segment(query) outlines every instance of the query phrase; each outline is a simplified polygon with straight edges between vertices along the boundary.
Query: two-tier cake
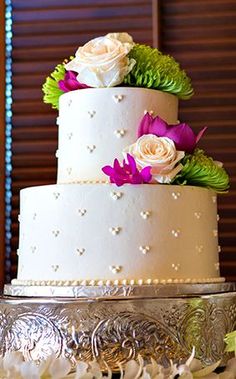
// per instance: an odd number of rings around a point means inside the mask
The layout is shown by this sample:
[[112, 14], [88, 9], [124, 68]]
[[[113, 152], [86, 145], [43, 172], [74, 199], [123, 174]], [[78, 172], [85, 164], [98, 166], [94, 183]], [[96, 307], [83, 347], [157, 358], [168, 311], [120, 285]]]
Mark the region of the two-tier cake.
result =
[[221, 164], [208, 157], [196, 145], [206, 130], [201, 130], [196, 136], [188, 125], [178, 121], [178, 98], [189, 98], [193, 93], [189, 78], [174, 60], [147, 46], [135, 44], [127, 33], [113, 33], [94, 39], [78, 49], [74, 58], [59, 65], [44, 86], [45, 100], [59, 109], [59, 140], [56, 155], [58, 159], [58, 173], [57, 184], [23, 189], [20, 195], [20, 232], [18, 276], [12, 283], [19, 285], [88, 285], [182, 283], [206, 283], [224, 281], [219, 272], [216, 193], [225, 191], [228, 187], [228, 177]]

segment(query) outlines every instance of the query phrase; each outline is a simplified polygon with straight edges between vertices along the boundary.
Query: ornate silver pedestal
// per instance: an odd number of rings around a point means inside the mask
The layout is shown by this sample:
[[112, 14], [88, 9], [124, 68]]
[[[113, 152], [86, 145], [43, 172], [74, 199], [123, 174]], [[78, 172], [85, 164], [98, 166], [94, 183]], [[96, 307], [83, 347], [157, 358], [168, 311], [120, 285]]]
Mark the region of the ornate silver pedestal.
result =
[[177, 361], [189, 356], [194, 345], [196, 349], [196, 357], [201, 359], [203, 363], [210, 364], [223, 357], [224, 347], [223, 339], [226, 333], [236, 329], [236, 287], [232, 282], [221, 284], [150, 285], [136, 286], [120, 286], [38, 287], [6, 285], [0, 304], [0, 355], [8, 351], [21, 351], [26, 359], [40, 360], [55, 352], [57, 356], [66, 356], [74, 363], [79, 360], [91, 361], [95, 358], [100, 362], [105, 361], [115, 371], [119, 362], [124, 363], [140, 354], [144, 357], [153, 357], [164, 365], [170, 359]]

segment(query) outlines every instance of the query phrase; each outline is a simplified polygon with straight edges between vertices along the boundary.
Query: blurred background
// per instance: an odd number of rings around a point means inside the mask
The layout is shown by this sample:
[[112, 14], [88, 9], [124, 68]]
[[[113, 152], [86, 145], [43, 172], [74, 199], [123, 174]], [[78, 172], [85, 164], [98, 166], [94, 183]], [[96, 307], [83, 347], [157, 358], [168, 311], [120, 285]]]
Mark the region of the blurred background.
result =
[[132, 35], [135, 42], [147, 44], [157, 47], [163, 52], [174, 56], [192, 79], [195, 94], [192, 99], [180, 102], [179, 119], [190, 124], [196, 131], [205, 126], [209, 127], [200, 145], [208, 154], [223, 162], [231, 178], [231, 188], [228, 194], [219, 196], [218, 201], [220, 219], [219, 228], [221, 275], [230, 280], [236, 281], [236, 89], [236, 0], [104, 0], [6, 0], [1, 2], [0, 17], [0, 167], [0, 204], [1, 208], [0, 221], [0, 283], [8, 282], [16, 276], [17, 264], [19, 197], [19, 190], [24, 187], [55, 183], [56, 179], [56, 169], [57, 129], [56, 122], [57, 112], [43, 103], [41, 87], [46, 78], [58, 63], [76, 52], [78, 47], [93, 38], [110, 32], [125, 31]]

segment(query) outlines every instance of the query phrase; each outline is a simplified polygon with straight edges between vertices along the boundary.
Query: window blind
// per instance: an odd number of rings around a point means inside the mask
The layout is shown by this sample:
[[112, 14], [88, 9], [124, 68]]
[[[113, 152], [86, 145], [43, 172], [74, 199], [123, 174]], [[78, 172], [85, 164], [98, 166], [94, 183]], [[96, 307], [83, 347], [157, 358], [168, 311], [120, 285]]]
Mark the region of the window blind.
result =
[[166, 0], [161, 2], [161, 49], [175, 57], [184, 67], [192, 79], [195, 94], [191, 100], [180, 102], [180, 119], [191, 124], [198, 132], [204, 125], [209, 128], [199, 144], [208, 154], [223, 163], [231, 178], [231, 188], [227, 195], [218, 195], [219, 220], [219, 240], [221, 247], [220, 259], [221, 267], [221, 274], [229, 280], [236, 281], [236, 120], [236, 27], [236, 2], [227, 0], [215, 0], [213, 5], [212, 0]]

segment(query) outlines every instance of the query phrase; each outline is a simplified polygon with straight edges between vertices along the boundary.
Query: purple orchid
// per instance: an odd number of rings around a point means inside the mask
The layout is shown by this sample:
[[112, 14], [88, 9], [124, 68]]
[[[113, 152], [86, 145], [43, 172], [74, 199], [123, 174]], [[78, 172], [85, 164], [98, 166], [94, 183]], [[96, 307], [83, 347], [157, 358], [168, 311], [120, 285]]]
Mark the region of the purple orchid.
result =
[[77, 80], [77, 76], [78, 74], [73, 71], [67, 71], [65, 74], [64, 79], [57, 82], [60, 89], [64, 92], [68, 92], [80, 89], [91, 88], [85, 84], [81, 83]]
[[138, 138], [145, 134], [153, 134], [159, 137], [167, 137], [174, 141], [177, 150], [185, 151], [189, 153], [193, 152], [193, 151], [207, 128], [208, 127], [204, 127], [196, 136], [190, 126], [184, 123], [174, 124], [176, 125], [170, 125], [158, 116], [154, 117], [148, 113], [146, 113], [142, 119], [139, 126], [138, 131]]
[[122, 185], [127, 183], [134, 184], [138, 184], [149, 183], [152, 178], [151, 172], [151, 168], [152, 167], [148, 166], [139, 171], [136, 165], [135, 159], [129, 154], [127, 154], [127, 163], [123, 159], [123, 168], [117, 159], [114, 160], [113, 167], [109, 166], [104, 166], [102, 169], [103, 172], [110, 177], [110, 183], [114, 183], [118, 186], [122, 186]]

